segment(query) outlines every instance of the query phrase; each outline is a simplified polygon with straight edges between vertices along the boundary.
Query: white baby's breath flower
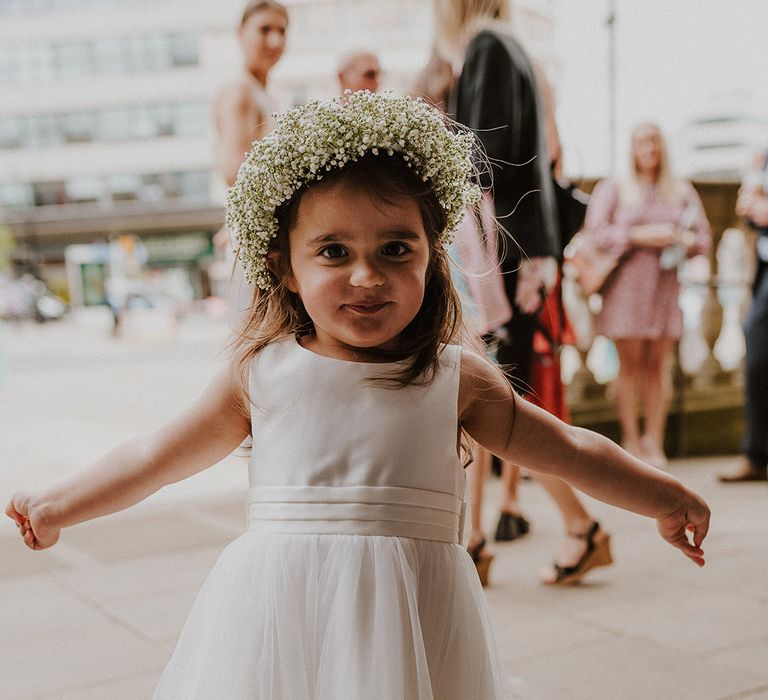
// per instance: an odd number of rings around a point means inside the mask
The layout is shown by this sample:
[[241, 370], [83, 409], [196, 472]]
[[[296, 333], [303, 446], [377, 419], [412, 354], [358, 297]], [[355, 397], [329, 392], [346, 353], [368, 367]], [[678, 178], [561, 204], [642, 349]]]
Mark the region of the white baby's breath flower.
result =
[[440, 237], [445, 244], [450, 242], [468, 204], [478, 201], [481, 192], [472, 180], [473, 168], [471, 160], [473, 137], [468, 133], [453, 133], [448, 130], [441, 113], [420, 99], [372, 93], [365, 91], [323, 102], [315, 101], [275, 116], [278, 127], [260, 141], [254, 143], [238, 173], [237, 180], [228, 192], [226, 222], [238, 241], [238, 256], [248, 280], [262, 289], [268, 289], [272, 282], [267, 266], [267, 258], [270, 242], [278, 233], [276, 209], [304, 185], [321, 179], [325, 172], [341, 168], [370, 152], [376, 155], [381, 152], [402, 154], [403, 159], [433, 190], [446, 215], [447, 225]]

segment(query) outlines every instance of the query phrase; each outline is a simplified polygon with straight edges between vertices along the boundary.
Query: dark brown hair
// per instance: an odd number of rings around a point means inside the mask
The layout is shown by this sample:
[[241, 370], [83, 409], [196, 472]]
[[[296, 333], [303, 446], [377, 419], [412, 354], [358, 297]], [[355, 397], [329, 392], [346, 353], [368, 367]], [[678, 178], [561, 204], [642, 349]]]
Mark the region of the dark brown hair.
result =
[[[388, 202], [402, 196], [413, 197], [418, 203], [430, 249], [430, 260], [423, 301], [415, 317], [403, 331], [398, 352], [370, 351], [385, 360], [402, 361], [402, 370], [391, 378], [398, 385], [431, 382], [438, 368], [442, 345], [464, 340], [460, 301], [452, 283], [447, 250], [439, 237], [446, 225], [446, 216], [431, 186], [414, 173], [400, 155], [368, 154], [343, 168], [325, 173], [321, 182], [325, 185], [345, 182], [363, 188], [373, 196]], [[278, 233], [271, 246], [275, 263], [273, 286], [268, 290], [255, 289], [253, 303], [234, 343], [234, 352], [245, 378], [248, 361], [267, 345], [280, 337], [313, 333], [313, 324], [298, 295], [288, 289], [284, 282], [290, 270], [289, 234], [294, 225], [302, 196], [319, 181], [314, 181], [297, 190], [291, 198], [277, 209], [276, 215], [279, 224]]]

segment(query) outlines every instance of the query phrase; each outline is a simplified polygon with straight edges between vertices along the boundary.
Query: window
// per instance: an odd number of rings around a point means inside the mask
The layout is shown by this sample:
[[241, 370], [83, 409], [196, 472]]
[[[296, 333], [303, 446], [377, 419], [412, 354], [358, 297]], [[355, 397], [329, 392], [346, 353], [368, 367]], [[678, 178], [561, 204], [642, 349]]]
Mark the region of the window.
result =
[[62, 143], [64, 139], [63, 133], [57, 122], [57, 117], [53, 115], [33, 115], [27, 119], [28, 125], [28, 132], [25, 146], [34, 148], [45, 147]]
[[194, 136], [206, 133], [208, 126], [208, 110], [206, 105], [199, 103], [185, 103], [183, 104], [175, 105], [174, 113], [175, 133], [180, 136]]
[[92, 44], [81, 42], [76, 43], [63, 44], [56, 47], [55, 52], [57, 64], [57, 73], [60, 78], [68, 79], [84, 77], [95, 72], [93, 63]]
[[0, 185], [0, 206], [13, 207], [29, 207], [34, 205], [34, 199], [32, 186], [26, 183], [6, 183]]
[[175, 66], [181, 66], [196, 65], [199, 61], [199, 37], [193, 34], [178, 34], [170, 36], [171, 52], [171, 63]]
[[55, 181], [51, 182], [33, 183], [34, 203], [37, 206], [57, 204], [62, 204], [66, 202], [65, 183], [62, 181]]
[[205, 135], [209, 127], [209, 113], [207, 103], [187, 103], [121, 107], [99, 111], [86, 111], [58, 114], [0, 117], [0, 149], [25, 148], [42, 148], [66, 143], [103, 142], [148, 139], [177, 136], [185, 137]]
[[24, 122], [22, 117], [5, 117], [0, 119], [0, 148], [4, 148], [8, 149], [15, 148], [21, 148], [24, 144]]
[[209, 173], [206, 171], [189, 171], [177, 173], [178, 196], [192, 198], [207, 198], [209, 193]]
[[18, 51], [11, 50], [0, 47], [0, 84], [10, 84], [19, 81], [19, 73], [18, 60], [19, 58]]
[[60, 127], [64, 142], [73, 143], [88, 142], [92, 140], [95, 130], [95, 123], [94, 114], [90, 112], [77, 112], [60, 115]]
[[65, 192], [67, 202], [94, 202], [98, 201], [102, 198], [104, 190], [104, 182], [101, 178], [93, 177], [81, 177], [67, 180], [65, 184]]
[[18, 78], [19, 82], [26, 84], [36, 84], [42, 82], [51, 82], [55, 76], [55, 56], [53, 48], [49, 45], [40, 44], [23, 47], [16, 51]]
[[118, 175], [114, 175], [108, 178], [108, 189], [111, 193], [113, 201], [137, 199], [142, 189], [142, 179], [140, 175], [132, 174], [122, 174]]
[[110, 141], [117, 141], [127, 139], [130, 132], [130, 115], [128, 110], [123, 108], [108, 110], [99, 113], [97, 119], [97, 136], [99, 140]]
[[94, 63], [98, 72], [105, 75], [113, 75], [128, 72], [128, 60], [126, 54], [126, 46], [124, 41], [112, 38], [98, 40], [94, 43], [93, 48]]
[[[103, 38], [87, 41], [53, 44], [38, 44], [26, 43], [22, 45], [0, 47], [0, 84], [22, 83], [28, 85], [36, 85], [40, 83], [83, 78], [92, 75], [112, 75], [162, 70], [180, 66], [190, 66], [199, 64], [199, 35], [190, 33], [177, 34], [152, 34], [136, 36]], [[0, 0], [0, 16], [2, 16], [2, 0]]]

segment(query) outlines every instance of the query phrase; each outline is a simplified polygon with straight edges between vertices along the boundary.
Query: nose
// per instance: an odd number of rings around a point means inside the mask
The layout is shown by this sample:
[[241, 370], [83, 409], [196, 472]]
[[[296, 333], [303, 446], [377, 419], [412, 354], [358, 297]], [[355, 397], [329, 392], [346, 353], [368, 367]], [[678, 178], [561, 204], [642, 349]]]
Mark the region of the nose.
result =
[[356, 261], [352, 268], [350, 276], [350, 286], [357, 287], [369, 288], [381, 286], [385, 283], [385, 277], [383, 273], [375, 263], [366, 259], [361, 259]]
[[283, 35], [279, 32], [275, 31], [271, 31], [267, 36], [267, 44], [270, 49], [277, 49], [281, 48], [284, 44], [284, 39]]

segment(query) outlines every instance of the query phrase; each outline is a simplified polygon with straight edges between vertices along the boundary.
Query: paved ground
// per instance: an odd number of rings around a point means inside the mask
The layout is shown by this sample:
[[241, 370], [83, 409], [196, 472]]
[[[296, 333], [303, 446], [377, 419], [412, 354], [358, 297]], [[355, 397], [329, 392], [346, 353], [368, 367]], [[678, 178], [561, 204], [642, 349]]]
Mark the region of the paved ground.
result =
[[[673, 462], [672, 472], [702, 492], [713, 506], [713, 528], [706, 548], [709, 564], [700, 571], [658, 539], [652, 522], [596, 503], [593, 508], [614, 538], [615, 566], [595, 571], [583, 586], [557, 590], [537, 584], [536, 573], [556, 544], [560, 526], [555, 511], [535, 483], [524, 483], [521, 495], [534, 528], [526, 539], [497, 547], [488, 597], [505, 667], [520, 679], [517, 696], [530, 699], [768, 698], [768, 489], [764, 484], [723, 487], [716, 483], [714, 473], [734, 460], [734, 456]], [[191, 480], [160, 493], [130, 511], [72, 528], [54, 549], [35, 554], [22, 547], [10, 522], [0, 527], [0, 699], [112, 700], [149, 698], [202, 580], [221, 549], [244, 529], [244, 465], [234, 457]], [[176, 334], [150, 339], [135, 325], [128, 338], [113, 341], [108, 334], [108, 318], [97, 316], [70, 320], [62, 325], [3, 327], [0, 352], [6, 375], [0, 387], [0, 500], [17, 488], [49, 483], [91, 461], [118, 441], [148, 430], [195, 397], [220, 361], [216, 355], [226, 331], [221, 323], [196, 316], [181, 324]]]

